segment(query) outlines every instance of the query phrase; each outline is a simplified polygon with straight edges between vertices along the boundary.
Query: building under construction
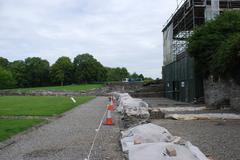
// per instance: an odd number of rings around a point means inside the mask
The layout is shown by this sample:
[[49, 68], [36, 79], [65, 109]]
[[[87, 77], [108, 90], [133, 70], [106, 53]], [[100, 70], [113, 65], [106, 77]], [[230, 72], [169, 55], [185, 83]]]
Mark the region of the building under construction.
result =
[[180, 101], [190, 102], [196, 99], [204, 96], [203, 88], [203, 84], [201, 76], [197, 74], [194, 70], [194, 59], [188, 56], [186, 52], [186, 40], [192, 33], [194, 28], [205, 23], [207, 21], [213, 19], [220, 14], [225, 10], [240, 9], [240, 0], [183, 0], [180, 4], [176, 11], [170, 18], [167, 22], [163, 29], [163, 36], [164, 40], [163, 55], [164, 56], [162, 73], [165, 86], [165, 95], [166, 97]]

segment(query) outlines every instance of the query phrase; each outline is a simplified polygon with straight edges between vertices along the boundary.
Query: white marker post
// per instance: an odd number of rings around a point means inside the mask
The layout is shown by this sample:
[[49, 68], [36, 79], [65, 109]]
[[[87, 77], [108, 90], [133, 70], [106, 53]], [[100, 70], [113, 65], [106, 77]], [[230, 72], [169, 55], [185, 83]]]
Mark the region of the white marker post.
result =
[[75, 103], [76, 103], [76, 101], [73, 97], [69, 98]]

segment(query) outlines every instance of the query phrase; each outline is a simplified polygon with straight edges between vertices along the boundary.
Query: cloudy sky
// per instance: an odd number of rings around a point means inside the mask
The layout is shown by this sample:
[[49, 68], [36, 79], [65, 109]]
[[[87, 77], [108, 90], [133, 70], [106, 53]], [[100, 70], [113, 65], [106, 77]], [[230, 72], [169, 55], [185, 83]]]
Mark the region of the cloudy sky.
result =
[[176, 0], [83, 0], [0, 0], [0, 56], [7, 58], [11, 61], [21, 59], [28, 57], [37, 56], [48, 60], [51, 64], [55, 62], [58, 57], [63, 56], [68, 56], [73, 59], [77, 54], [86, 53], [90, 53], [101, 62], [104, 66], [115, 67], [119, 66], [127, 67], [130, 72], [142, 73], [146, 76], [150, 76], [154, 78], [161, 77], [162, 55], [162, 35], [161, 31], [163, 26], [168, 18], [176, 8]]

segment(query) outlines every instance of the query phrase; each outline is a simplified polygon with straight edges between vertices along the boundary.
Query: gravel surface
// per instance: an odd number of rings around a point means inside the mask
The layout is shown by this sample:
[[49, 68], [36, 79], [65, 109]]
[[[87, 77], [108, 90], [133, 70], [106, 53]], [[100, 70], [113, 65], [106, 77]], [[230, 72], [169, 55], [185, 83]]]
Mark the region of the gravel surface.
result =
[[[14, 143], [0, 150], [0, 159], [3, 160], [81, 160], [87, 158], [88, 153], [96, 133], [96, 130], [105, 112], [108, 99], [103, 97], [97, 97], [97, 98], [70, 111], [60, 118], [57, 119], [48, 124], [42, 126], [25, 134], [19, 135], [12, 139]], [[92, 160], [115, 159], [113, 160], [123, 159], [120, 150], [119, 141], [120, 131], [119, 126], [120, 124], [118, 115], [114, 113], [113, 116], [115, 124], [114, 126], [102, 126], [100, 130], [90, 158]]]
[[181, 107], [192, 106], [202, 106], [200, 105], [196, 105], [184, 102], [175, 101], [170, 99], [160, 97], [156, 98], [155, 98], [143, 97], [145, 98], [141, 98], [145, 101], [150, 105], [150, 107], [156, 108], [157, 106], [157, 108], [160, 107], [179, 107], [183, 106]]
[[187, 140], [191, 141], [191, 143], [199, 147], [201, 151], [207, 155], [211, 155], [215, 160], [240, 160], [240, 120], [230, 121], [231, 120], [226, 121], [222, 120], [214, 121], [205, 120], [189, 121], [184, 121], [168, 120], [162, 119], [160, 120], [153, 120], [152, 123], [162, 126], [169, 130], [169, 132], [176, 136], [179, 136]]
[[[176, 136], [180, 136], [189, 141], [193, 144], [199, 147], [201, 151], [203, 151], [207, 155], [213, 156], [214, 160], [240, 160], [240, 120], [203, 120], [187, 121], [179, 120], [157, 119], [153, 119], [152, 123], [162, 126], [169, 130], [169, 132]], [[180, 102], [172, 100], [165, 98], [143, 98], [152, 108], [171, 107], [197, 107], [204, 106], [204, 104], [195, 105], [190, 103]], [[226, 109], [222, 110], [213, 110], [191, 111], [184, 111], [164, 112], [167, 113], [172, 113], [185, 114], [192, 113], [190, 114], [209, 113], [235, 113], [234, 111]]]

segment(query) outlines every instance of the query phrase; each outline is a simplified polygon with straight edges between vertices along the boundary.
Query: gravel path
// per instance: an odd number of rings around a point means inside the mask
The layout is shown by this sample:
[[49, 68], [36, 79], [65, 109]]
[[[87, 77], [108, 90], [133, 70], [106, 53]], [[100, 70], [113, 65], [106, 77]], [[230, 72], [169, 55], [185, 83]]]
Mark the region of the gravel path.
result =
[[[108, 102], [108, 99], [104, 97], [97, 97], [97, 98], [72, 110], [68, 112], [62, 117], [25, 134], [17, 136], [13, 139], [16, 142], [0, 150], [0, 159], [3, 160], [81, 160], [87, 158], [88, 153], [95, 135], [96, 133], [95, 129], [97, 128], [105, 112], [106, 107], [105, 107]], [[92, 160], [115, 159], [113, 160], [123, 159], [120, 151], [119, 140], [120, 133], [119, 126], [119, 118], [117, 114], [113, 114], [113, 118], [114, 116], [115, 126], [102, 126], [100, 130], [94, 147], [90, 159]]]
[[211, 121], [207, 120], [187, 121], [173, 120], [166, 120], [160, 119], [162, 120], [153, 120], [152, 123], [159, 125], [168, 129], [171, 134], [182, 137], [187, 140], [191, 141], [191, 143], [199, 147], [201, 151], [203, 151], [206, 155], [210, 155], [216, 160], [240, 160], [240, 120], [230, 120], [226, 121], [222, 120]]

